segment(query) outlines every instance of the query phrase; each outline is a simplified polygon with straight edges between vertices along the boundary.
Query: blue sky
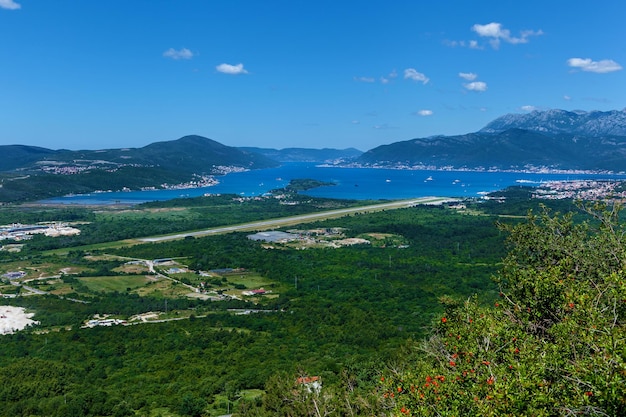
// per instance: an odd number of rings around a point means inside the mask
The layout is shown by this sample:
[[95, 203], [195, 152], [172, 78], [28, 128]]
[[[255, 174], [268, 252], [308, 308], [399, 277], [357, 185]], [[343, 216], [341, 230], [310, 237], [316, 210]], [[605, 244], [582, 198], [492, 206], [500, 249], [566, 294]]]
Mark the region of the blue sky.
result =
[[0, 145], [23, 144], [58, 149], [91, 149], [140, 147], [156, 141], [173, 140], [189, 134], [200, 134], [230, 146], [337, 148], [355, 147], [362, 150], [397, 141], [440, 134], [450, 135], [474, 132], [501, 115], [538, 109], [593, 110], [620, 110], [626, 107], [626, 24], [626, 2], [619, 0], [600, 1], [425, 1], [411, 0], [311, 1], [115, 0], [0, 0]]

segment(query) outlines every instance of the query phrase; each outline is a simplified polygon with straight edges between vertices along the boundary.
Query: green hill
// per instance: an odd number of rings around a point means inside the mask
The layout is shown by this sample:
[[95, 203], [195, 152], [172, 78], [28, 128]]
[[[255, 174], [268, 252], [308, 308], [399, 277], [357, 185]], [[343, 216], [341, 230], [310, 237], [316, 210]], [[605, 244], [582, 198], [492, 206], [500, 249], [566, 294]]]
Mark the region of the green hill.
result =
[[0, 171], [9, 171], [25, 167], [31, 165], [37, 161], [47, 158], [59, 152], [44, 148], [24, 145], [5, 145], [0, 147], [0, 151], [2, 155], [0, 159]]
[[258, 169], [277, 166], [278, 162], [272, 160], [262, 155], [227, 146], [208, 138], [194, 135], [183, 137], [177, 140], [153, 143], [141, 148], [106, 149], [100, 150], [56, 150], [20, 145], [0, 146], [0, 152], [7, 157], [0, 160], [0, 202], [28, 201], [74, 193], [84, 193], [99, 190], [141, 189], [146, 187], [163, 188], [168, 184], [173, 185], [197, 180], [203, 176], [219, 175], [232, 171], [246, 169]]

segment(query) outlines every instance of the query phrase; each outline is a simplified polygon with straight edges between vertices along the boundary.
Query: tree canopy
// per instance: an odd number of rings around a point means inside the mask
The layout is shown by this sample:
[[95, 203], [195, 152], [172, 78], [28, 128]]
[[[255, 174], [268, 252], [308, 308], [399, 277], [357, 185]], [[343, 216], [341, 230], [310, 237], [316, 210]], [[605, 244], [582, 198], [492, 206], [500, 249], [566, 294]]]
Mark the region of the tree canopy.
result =
[[596, 206], [585, 210], [592, 216], [587, 222], [573, 223], [571, 215], [553, 214], [546, 210], [538, 215], [531, 213], [526, 222], [514, 226], [500, 225], [509, 235], [509, 252], [496, 279], [501, 288], [500, 299], [492, 306], [482, 308], [473, 297], [462, 302], [444, 298], [445, 312], [436, 322], [430, 338], [407, 352], [411, 359], [400, 365], [390, 368], [380, 377], [380, 389], [388, 407], [400, 415], [439, 416], [520, 416], [588, 415], [617, 416], [626, 415], [626, 346], [625, 339], [626, 299], [624, 227], [619, 221], [619, 207]]

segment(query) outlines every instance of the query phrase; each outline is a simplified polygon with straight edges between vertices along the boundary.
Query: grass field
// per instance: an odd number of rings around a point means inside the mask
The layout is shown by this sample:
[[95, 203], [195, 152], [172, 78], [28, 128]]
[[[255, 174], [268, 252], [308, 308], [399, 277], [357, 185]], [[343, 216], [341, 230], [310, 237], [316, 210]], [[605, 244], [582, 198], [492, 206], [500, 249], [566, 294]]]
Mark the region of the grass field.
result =
[[188, 209], [183, 207], [178, 208], [145, 209], [131, 209], [115, 211], [103, 211], [97, 212], [97, 220], [117, 220], [132, 221], [135, 219], [153, 219], [167, 221], [172, 221], [189, 219], [198, 216]]
[[171, 280], [150, 276], [143, 285], [135, 288], [131, 291], [141, 296], [147, 296], [169, 298], [181, 297], [189, 294], [190, 290], [186, 287]]
[[232, 273], [221, 275], [227, 278], [228, 282], [233, 284], [242, 285], [246, 287], [246, 289], [254, 289], [259, 288], [264, 286], [268, 286], [273, 283], [266, 278], [256, 273], [252, 272], [244, 272], [242, 273]]
[[10, 285], [0, 285], [0, 294], [15, 294], [17, 291], [18, 287], [17, 287]]
[[93, 277], [84, 277], [78, 278], [79, 281], [89, 288], [89, 290], [96, 292], [125, 292], [129, 289], [134, 289], [145, 286], [149, 282], [149, 278], [143, 275], [133, 275], [129, 276], [115, 276]]
[[30, 260], [20, 260], [18, 261], [3, 263], [0, 267], [0, 275], [10, 271], [22, 271], [26, 273], [26, 277], [17, 281], [47, 277], [57, 276], [61, 274], [73, 274], [81, 272], [88, 268], [71, 266], [64, 262], [33, 262]]

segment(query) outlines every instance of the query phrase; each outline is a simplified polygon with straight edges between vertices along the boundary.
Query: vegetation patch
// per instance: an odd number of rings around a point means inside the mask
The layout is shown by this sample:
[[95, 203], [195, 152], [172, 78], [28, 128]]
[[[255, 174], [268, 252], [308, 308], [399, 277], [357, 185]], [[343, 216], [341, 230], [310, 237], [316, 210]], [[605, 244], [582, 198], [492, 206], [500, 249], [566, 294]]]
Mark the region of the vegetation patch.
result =
[[227, 279], [227, 283], [238, 286], [243, 287], [246, 289], [254, 289], [259, 287], [266, 286], [275, 285], [272, 281], [261, 275], [253, 271], [243, 271], [239, 272], [232, 272], [221, 275], [222, 277]]
[[140, 275], [135, 276], [121, 276], [87, 277], [78, 278], [78, 280], [86, 286], [90, 291], [97, 292], [128, 292], [136, 288], [144, 286], [146, 283], [150, 282], [146, 276]]
[[136, 287], [131, 291], [141, 297], [146, 297], [148, 296], [156, 298], [173, 299], [186, 296], [189, 292], [189, 288], [182, 285], [177, 282], [151, 275], [146, 277], [145, 285]]
[[373, 247], [404, 247], [410, 243], [407, 239], [400, 235], [388, 233], [365, 233], [358, 236], [362, 238], [368, 240]]
[[[132, 245], [102, 243], [86, 251], [81, 244], [92, 239], [124, 238], [150, 228], [138, 217], [93, 220], [84, 236], [60, 238], [63, 252], [48, 251], [51, 240], [33, 238], [20, 253], [0, 252], [3, 270], [27, 272], [28, 285], [46, 293], [2, 299], [3, 304], [30, 308], [40, 327], [1, 337], [0, 380], [12, 382], [0, 388], [0, 397], [5, 399], [0, 415], [64, 416], [73, 415], [217, 416], [231, 412], [238, 416], [317, 415], [414, 415], [558, 415], [557, 402], [565, 409], [601, 409], [607, 415], [624, 415], [614, 397], [625, 397], [621, 353], [607, 342], [623, 340], [621, 302], [611, 304], [601, 297], [617, 295], [623, 301], [620, 271], [607, 271], [624, 244], [588, 229], [579, 231], [577, 215], [570, 224], [550, 215], [527, 222], [515, 217], [533, 201], [467, 203], [468, 209], [482, 215], [469, 216], [444, 207], [413, 207], [333, 218], [293, 227], [299, 230], [338, 230], [330, 240], [365, 239], [373, 243], [307, 251], [287, 244], [274, 251], [263, 249], [266, 243], [249, 240], [245, 232]], [[267, 201], [237, 201], [243, 215], [228, 201], [205, 199], [153, 205], [150, 209], [189, 207], [224, 221], [223, 210], [231, 221], [258, 213], [298, 212], [301, 205], [277, 207]], [[172, 259], [172, 264], [156, 266], [168, 277], [146, 273], [147, 263], [132, 265], [127, 259]], [[134, 325], [80, 327], [95, 316], [138, 322]], [[313, 396], [302, 382], [315, 375], [323, 382], [321, 396]], [[613, 322], [592, 307], [597, 300], [612, 307], [619, 320]], [[605, 271], [588, 281], [571, 280], [572, 266], [577, 271]], [[505, 237], [511, 233], [523, 243], [506, 258]], [[434, 391], [411, 391], [427, 382], [447, 395], [437, 400]], [[613, 285], [593, 294], [591, 283]], [[567, 382], [582, 380], [591, 390]], [[433, 401], [421, 404], [420, 392]], [[490, 278], [501, 276], [501, 288]], [[21, 291], [5, 282], [6, 290]], [[599, 348], [598, 356], [584, 353]], [[535, 407], [518, 412], [517, 406]], [[602, 326], [591, 332], [590, 323]], [[587, 358], [575, 364], [571, 358]], [[545, 269], [542, 259], [553, 265]]]

